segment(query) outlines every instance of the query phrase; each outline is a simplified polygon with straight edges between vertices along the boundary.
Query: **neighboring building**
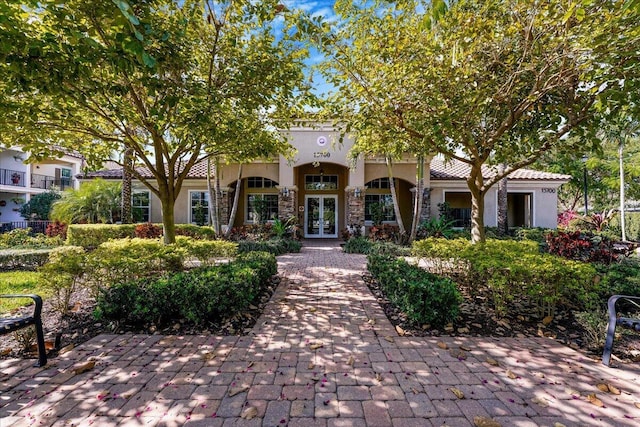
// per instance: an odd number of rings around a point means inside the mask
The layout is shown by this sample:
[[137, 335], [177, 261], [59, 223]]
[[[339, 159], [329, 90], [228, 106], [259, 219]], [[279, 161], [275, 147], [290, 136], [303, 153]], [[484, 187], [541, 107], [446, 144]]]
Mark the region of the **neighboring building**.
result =
[[83, 158], [75, 154], [66, 154], [58, 158], [29, 164], [24, 163], [30, 155], [17, 147], [12, 147], [6, 149], [0, 148], [0, 224], [24, 221], [19, 212], [21, 204], [28, 202], [33, 195], [45, 192], [53, 188], [64, 190], [68, 188], [76, 188], [80, 185], [74, 177], [81, 172], [83, 164]]
[[[289, 141], [298, 151], [292, 162], [283, 157], [252, 162], [243, 166], [243, 176], [239, 186], [236, 181], [238, 165], [224, 165], [221, 170], [222, 208], [223, 223], [228, 222], [234, 192], [240, 188], [240, 201], [234, 226], [253, 224], [256, 198], [261, 198], [268, 217], [285, 219], [295, 215], [303, 229], [305, 238], [336, 238], [347, 225], [371, 225], [373, 211], [370, 206], [378, 205], [385, 223], [397, 223], [392, 206], [386, 165], [383, 158], [359, 158], [354, 163], [347, 157], [354, 140], [346, 138], [338, 145], [338, 133], [330, 125], [312, 127], [295, 127], [285, 132]], [[511, 174], [508, 182], [509, 226], [546, 227], [555, 228], [557, 224], [557, 190], [570, 176], [527, 170], [520, 170]], [[470, 225], [471, 197], [466, 184], [467, 166], [459, 162], [443, 163], [438, 157], [430, 162], [430, 176], [425, 176], [425, 196], [420, 220], [438, 216], [438, 204], [447, 201], [456, 217], [458, 227]], [[197, 205], [209, 206], [206, 180], [206, 163], [199, 163], [191, 169], [176, 202], [175, 219], [177, 223], [194, 223]], [[407, 229], [411, 224], [416, 171], [416, 160], [408, 157], [394, 162], [393, 168], [401, 214]], [[160, 201], [141, 184], [134, 181], [133, 204], [134, 220], [161, 222]], [[491, 227], [497, 225], [496, 186], [487, 193], [485, 200], [485, 224]], [[90, 173], [86, 178], [122, 179], [122, 169], [113, 169]], [[145, 169], [139, 169], [143, 175], [151, 177]]]

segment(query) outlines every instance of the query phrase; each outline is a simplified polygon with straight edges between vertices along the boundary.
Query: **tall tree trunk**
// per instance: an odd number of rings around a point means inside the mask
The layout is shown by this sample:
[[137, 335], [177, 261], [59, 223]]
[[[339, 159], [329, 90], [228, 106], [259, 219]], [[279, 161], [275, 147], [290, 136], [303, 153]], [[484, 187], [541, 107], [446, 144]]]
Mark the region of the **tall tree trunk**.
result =
[[239, 164], [238, 169], [238, 173], [236, 183], [236, 188], [234, 196], [233, 204], [229, 220], [229, 223], [224, 237], [229, 237], [231, 233], [235, 219], [239, 202], [240, 193], [242, 188], [241, 182], [242, 176], [242, 164]]
[[480, 165], [472, 165], [470, 175], [467, 181], [472, 197], [471, 222], [472, 226], [471, 233], [471, 239], [473, 244], [480, 243], [484, 243], [486, 240], [484, 224], [484, 199], [485, 193], [482, 173]]
[[423, 155], [418, 157], [416, 180], [416, 192], [414, 200], [414, 211], [413, 218], [409, 240], [412, 241], [416, 239], [417, 231], [420, 221], [424, 196], [424, 159]]
[[392, 168], [392, 160], [390, 156], [386, 156], [386, 162], [390, 187], [390, 191], [392, 196], [394, 211], [398, 225], [401, 236], [405, 236], [406, 232], [400, 212], [396, 190], [395, 185]]
[[121, 196], [121, 223], [128, 224], [132, 223], [132, 169], [134, 164], [133, 157], [133, 148], [126, 148], [124, 153], [123, 164], [124, 165], [123, 172]]
[[176, 232], [175, 227], [174, 209], [175, 205], [175, 201], [172, 195], [167, 191], [166, 192], [161, 190], [161, 196], [160, 198], [162, 210], [163, 229], [164, 237], [164, 244], [171, 244], [175, 243]]
[[[498, 182], [497, 201], [497, 222], [498, 234], [505, 236], [508, 232], [508, 188], [507, 177], [505, 177]], [[502, 163], [498, 165], [498, 173], [501, 174], [504, 172], [506, 165]]]
[[221, 200], [220, 175], [219, 159], [216, 158], [213, 165], [214, 167], [213, 173], [214, 177], [214, 193], [215, 205], [217, 206], [217, 210], [213, 213], [216, 215], [216, 219], [218, 226], [218, 230], [215, 232], [221, 235], [222, 231]]
[[209, 221], [217, 236], [219, 233], [219, 224], [218, 220], [219, 216], [217, 213], [219, 210], [218, 200], [215, 196], [214, 191], [211, 184], [211, 159], [207, 157], [207, 170], [206, 174], [207, 184], [207, 189], [209, 196]]

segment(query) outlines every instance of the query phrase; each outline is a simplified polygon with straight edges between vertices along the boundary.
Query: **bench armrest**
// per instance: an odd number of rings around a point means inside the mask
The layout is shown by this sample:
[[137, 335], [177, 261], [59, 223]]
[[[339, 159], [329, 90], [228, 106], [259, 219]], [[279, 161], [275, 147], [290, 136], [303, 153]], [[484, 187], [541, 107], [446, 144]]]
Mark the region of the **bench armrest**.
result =
[[608, 303], [609, 314], [613, 314], [615, 317], [615, 306], [616, 302], [620, 299], [626, 299], [632, 301], [634, 300], [640, 302], [640, 296], [617, 295], [616, 295], [614, 295], [609, 298]]
[[33, 294], [27, 294], [21, 295], [15, 294], [17, 295], [0, 295], [0, 298], [30, 298], [34, 300], [35, 304], [34, 313], [33, 315], [34, 319], [39, 320], [41, 317], [41, 315], [43, 304], [42, 298], [40, 296]]

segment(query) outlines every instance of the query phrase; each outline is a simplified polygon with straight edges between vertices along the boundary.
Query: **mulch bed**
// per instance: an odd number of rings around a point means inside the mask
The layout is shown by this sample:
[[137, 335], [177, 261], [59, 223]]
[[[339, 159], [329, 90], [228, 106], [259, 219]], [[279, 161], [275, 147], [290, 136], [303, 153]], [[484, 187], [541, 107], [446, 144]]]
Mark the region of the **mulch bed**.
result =
[[[100, 322], [95, 319], [93, 313], [96, 306], [96, 302], [87, 289], [74, 293], [74, 305], [69, 314], [62, 317], [53, 307], [50, 299], [44, 300], [42, 315], [46, 341], [48, 347], [55, 347], [49, 351], [49, 357], [55, 357], [60, 349], [73, 347], [81, 344], [100, 334], [107, 333], [126, 333], [176, 335], [191, 335], [208, 334], [221, 336], [232, 335], [245, 335], [250, 332], [281, 280], [279, 276], [274, 276], [258, 298], [259, 304], [251, 305], [248, 310], [234, 315], [218, 323], [213, 323], [203, 327], [196, 327], [180, 320], [159, 330], [154, 324], [143, 328], [134, 328], [127, 325], [108, 322]], [[0, 336], [0, 359], [15, 357], [36, 357], [35, 347], [32, 352], [28, 352], [14, 334]], [[33, 311], [33, 307], [29, 306], [20, 309], [10, 316], [30, 315]]]
[[[441, 329], [435, 329], [409, 321], [404, 313], [388, 300], [378, 283], [369, 273], [364, 273], [363, 279], [383, 309], [387, 317], [397, 330], [407, 336], [442, 336], [503, 337], [545, 337], [556, 340], [597, 360], [602, 358], [602, 348], [589, 348], [583, 340], [584, 328], [574, 317], [570, 310], [559, 310], [552, 318], [542, 319], [529, 307], [522, 303], [514, 303], [513, 313], [499, 318], [486, 298], [481, 296], [474, 298], [464, 294], [459, 317], [455, 324]], [[613, 357], [623, 362], [640, 362], [640, 334], [630, 332], [615, 339]]]
[[[537, 316], [523, 306], [514, 307], [514, 314], [498, 318], [486, 298], [465, 296], [459, 319], [455, 324], [441, 330], [429, 328], [410, 322], [400, 310], [388, 301], [378, 284], [365, 272], [363, 278], [390, 320], [404, 334], [410, 336], [429, 336], [454, 335], [481, 337], [536, 337], [545, 336], [559, 341], [599, 361], [602, 349], [591, 349], [586, 347], [582, 339], [583, 329], [569, 310], [557, 312], [551, 322], [546, 324]], [[181, 335], [198, 334], [227, 335], [245, 335], [251, 330], [281, 280], [275, 275], [270, 284], [259, 298], [259, 304], [252, 306], [246, 312], [237, 314], [219, 323], [209, 325], [205, 328], [178, 321], [172, 325], [159, 329], [153, 325], [143, 328], [132, 328], [125, 325], [96, 321], [93, 315], [96, 303], [87, 290], [81, 291], [75, 295], [73, 308], [70, 314], [63, 317], [53, 309], [50, 300], [45, 300], [43, 310], [43, 327], [51, 346], [58, 340], [57, 347], [50, 351], [49, 355], [54, 358], [59, 348], [78, 345], [102, 333], [123, 333], [128, 332], [146, 334]], [[637, 334], [632, 333], [616, 339], [614, 346], [614, 356], [625, 362], [640, 362], [640, 345]], [[35, 353], [28, 354], [11, 333], [10, 335], [0, 336], [0, 358], [19, 357], [35, 357]], [[16, 315], [32, 312], [33, 307], [24, 307]]]

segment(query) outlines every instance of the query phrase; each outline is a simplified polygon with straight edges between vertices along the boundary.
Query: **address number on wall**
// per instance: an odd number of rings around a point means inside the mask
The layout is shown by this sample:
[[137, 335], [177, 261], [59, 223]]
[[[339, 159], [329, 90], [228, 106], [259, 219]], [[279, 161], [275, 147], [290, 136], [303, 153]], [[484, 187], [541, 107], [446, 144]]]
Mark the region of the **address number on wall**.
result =
[[543, 188], [541, 189], [542, 193], [555, 193], [556, 191], [556, 189], [554, 188]]

